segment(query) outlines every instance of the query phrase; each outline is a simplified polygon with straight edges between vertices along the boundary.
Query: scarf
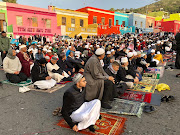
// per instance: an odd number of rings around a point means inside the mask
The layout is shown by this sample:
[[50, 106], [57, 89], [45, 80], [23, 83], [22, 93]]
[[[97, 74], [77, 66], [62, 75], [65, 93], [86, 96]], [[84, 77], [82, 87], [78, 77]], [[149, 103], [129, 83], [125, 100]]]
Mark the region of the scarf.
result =
[[26, 61], [30, 61], [29, 55], [27, 53], [23, 52], [20, 53], [22, 53], [24, 58]]
[[116, 75], [117, 73], [118, 72], [114, 70], [112, 66], [112, 65], [111, 63], [108, 67], [108, 68], [112, 73]]
[[7, 57], [11, 59], [15, 59], [16, 57], [17, 56], [13, 56], [13, 49], [9, 48], [11, 49], [8, 50]]

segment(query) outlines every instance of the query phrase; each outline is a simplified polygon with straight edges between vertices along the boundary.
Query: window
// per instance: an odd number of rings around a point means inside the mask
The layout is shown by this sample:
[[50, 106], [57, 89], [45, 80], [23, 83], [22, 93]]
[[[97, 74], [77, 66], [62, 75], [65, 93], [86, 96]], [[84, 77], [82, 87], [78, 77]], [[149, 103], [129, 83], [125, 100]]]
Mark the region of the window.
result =
[[66, 17], [62, 17], [62, 25], [66, 25]]
[[135, 21], [135, 26], [137, 26], [137, 21]]
[[84, 22], [81, 18], [80, 20], [80, 27], [83, 27], [84, 23]]
[[94, 16], [93, 19], [93, 24], [96, 24], [97, 22], [97, 17]]
[[141, 22], [141, 29], [143, 26], [143, 22]]
[[125, 26], [125, 21], [122, 21], [122, 24], [124, 28]]
[[105, 18], [103, 17], [102, 19], [101, 17], [101, 21], [102, 25], [105, 25]]
[[23, 20], [22, 16], [16, 16], [16, 20], [17, 26], [23, 26]]
[[119, 20], [116, 20], [116, 25], [119, 25]]
[[48, 19], [46, 21], [46, 28], [51, 28], [51, 21], [52, 20]]
[[109, 19], [109, 27], [113, 26], [112, 25], [112, 19]]
[[75, 18], [71, 18], [71, 27], [75, 27]]
[[32, 26], [34, 27], [38, 27], [38, 24], [37, 17], [32, 17]]

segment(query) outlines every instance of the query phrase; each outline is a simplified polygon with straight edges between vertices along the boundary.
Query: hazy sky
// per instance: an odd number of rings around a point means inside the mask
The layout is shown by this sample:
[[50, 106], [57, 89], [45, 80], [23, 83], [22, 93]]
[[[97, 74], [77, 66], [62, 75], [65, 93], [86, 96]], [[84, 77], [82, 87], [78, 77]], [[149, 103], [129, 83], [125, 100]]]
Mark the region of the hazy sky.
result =
[[47, 8], [49, 4], [54, 5], [59, 8], [66, 9], [78, 9], [86, 6], [90, 6], [104, 9], [108, 9], [113, 8], [117, 9], [118, 8], [138, 8], [144, 6], [153, 2], [155, 1], [153, 0], [18, 0], [16, 1], [20, 4], [34, 6], [36, 7]]

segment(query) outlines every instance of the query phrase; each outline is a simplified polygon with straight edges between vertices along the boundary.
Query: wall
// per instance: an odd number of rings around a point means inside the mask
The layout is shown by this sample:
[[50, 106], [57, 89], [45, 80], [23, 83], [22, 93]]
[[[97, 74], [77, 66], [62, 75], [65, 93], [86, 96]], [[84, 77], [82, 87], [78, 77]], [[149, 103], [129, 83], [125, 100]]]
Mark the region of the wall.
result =
[[153, 24], [152, 27], [153, 29], [155, 25], [155, 17], [146, 16], [146, 28], [149, 28], [149, 25]]
[[167, 19], [162, 20], [164, 21], [174, 21], [175, 20], [180, 21], [180, 13], [175, 13], [177, 14], [170, 14], [170, 17]]
[[[52, 12], [51, 12], [47, 9], [38, 8], [29, 6], [22, 5], [10, 3], [7, 3], [7, 9], [8, 23], [9, 25], [13, 25], [13, 30], [14, 36], [19, 35], [25, 35], [26, 39], [27, 38], [31, 35], [36, 35], [49, 36], [49, 37], [52, 42], [52, 38], [55, 33], [58, 35], [59, 33], [60, 35], [60, 29], [57, 25], [56, 17], [56, 13]], [[21, 26], [17, 26], [16, 17], [17, 16], [22, 16], [23, 18], [23, 25]], [[32, 21], [33, 20], [29, 19], [33, 17], [37, 17], [38, 27], [32, 27]], [[51, 28], [46, 28], [45, 18], [46, 19], [50, 19], [51, 21]]]
[[120, 21], [119, 22], [118, 26], [119, 25], [122, 25], [122, 21], [125, 21], [125, 27], [127, 27], [129, 22], [129, 15], [127, 14], [116, 12], [115, 11], [114, 24], [115, 26], [116, 24], [116, 20]]
[[[143, 28], [147, 27], [146, 26], [146, 15], [139, 14], [135, 13], [131, 13], [129, 16], [129, 26], [134, 26], [138, 28]], [[135, 25], [135, 21], [137, 21], [137, 25]], [[141, 26], [141, 21], [142, 23], [142, 27]]]
[[178, 31], [180, 27], [180, 21], [169, 21], [165, 22], [162, 22], [161, 26], [162, 30], [163, 31], [172, 32], [176, 34]]

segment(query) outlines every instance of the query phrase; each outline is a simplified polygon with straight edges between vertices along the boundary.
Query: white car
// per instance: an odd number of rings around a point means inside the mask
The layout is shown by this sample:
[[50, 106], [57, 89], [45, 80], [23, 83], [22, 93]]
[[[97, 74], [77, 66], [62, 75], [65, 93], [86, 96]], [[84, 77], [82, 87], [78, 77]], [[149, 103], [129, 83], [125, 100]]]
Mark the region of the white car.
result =
[[62, 36], [60, 36], [60, 40], [61, 40], [74, 41], [74, 39], [69, 37], [70, 36], [64, 35]]

